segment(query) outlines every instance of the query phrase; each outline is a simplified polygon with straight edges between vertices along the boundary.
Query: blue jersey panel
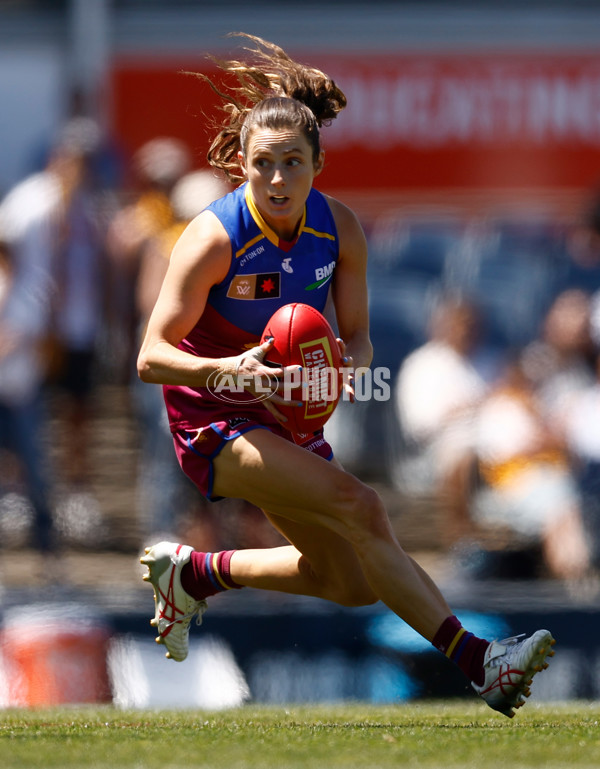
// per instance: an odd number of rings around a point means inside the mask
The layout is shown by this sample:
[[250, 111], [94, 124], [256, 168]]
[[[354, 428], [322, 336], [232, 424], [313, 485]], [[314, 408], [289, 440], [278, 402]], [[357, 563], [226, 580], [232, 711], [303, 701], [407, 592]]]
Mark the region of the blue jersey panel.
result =
[[332, 213], [324, 195], [313, 188], [308, 198], [297, 238], [293, 243], [281, 241], [264, 221], [253, 203], [248, 184], [245, 184], [207, 207], [219, 218], [229, 235], [232, 246], [232, 263], [226, 279], [209, 291], [208, 304], [226, 320], [241, 330], [259, 336], [273, 313], [284, 304], [299, 302], [311, 305], [322, 312], [325, 306], [329, 287], [338, 258], [338, 238]]

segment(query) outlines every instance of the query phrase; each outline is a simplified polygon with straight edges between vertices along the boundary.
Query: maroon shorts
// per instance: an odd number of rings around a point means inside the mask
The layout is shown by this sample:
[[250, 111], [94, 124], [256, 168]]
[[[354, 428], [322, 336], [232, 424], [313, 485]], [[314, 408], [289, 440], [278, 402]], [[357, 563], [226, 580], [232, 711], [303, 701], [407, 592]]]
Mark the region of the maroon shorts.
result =
[[192, 481], [206, 498], [214, 502], [223, 498], [212, 494], [214, 476], [213, 461], [228, 441], [232, 440], [247, 432], [256, 429], [266, 429], [303, 448], [328, 460], [333, 458], [332, 447], [325, 441], [322, 429], [310, 435], [295, 436], [284, 428], [277, 424], [266, 425], [246, 417], [239, 417], [214, 422], [194, 431], [182, 430], [175, 432], [173, 436], [176, 454], [182, 470]]

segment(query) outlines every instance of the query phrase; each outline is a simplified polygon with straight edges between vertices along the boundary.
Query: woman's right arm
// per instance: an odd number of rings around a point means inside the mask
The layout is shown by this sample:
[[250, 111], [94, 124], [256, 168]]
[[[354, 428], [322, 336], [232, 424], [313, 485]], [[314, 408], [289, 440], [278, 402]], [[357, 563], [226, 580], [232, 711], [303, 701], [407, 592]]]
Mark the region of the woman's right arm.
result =
[[228, 271], [231, 257], [231, 247], [229, 239], [219, 220], [211, 212], [203, 212], [192, 221], [181, 235], [173, 250], [167, 271], [156, 303], [150, 317], [137, 362], [138, 374], [143, 381], [152, 383], [182, 385], [197, 387], [205, 386], [208, 377], [216, 371], [226, 374], [235, 374], [236, 358], [203, 358], [178, 349], [179, 344], [191, 331], [203, 313], [210, 288], [224, 279]]
[[275, 368], [264, 366], [263, 357], [273, 344], [270, 340], [237, 356], [218, 358], [205, 358], [179, 350], [178, 345], [194, 327], [203, 313], [210, 288], [224, 279], [228, 273], [231, 257], [231, 244], [223, 227], [212, 213], [204, 212], [191, 222], [175, 245], [158, 298], [150, 317], [137, 362], [138, 374], [142, 380], [149, 383], [196, 387], [204, 387], [215, 373], [231, 376], [236, 383], [240, 381], [243, 387], [253, 392], [260, 385], [263, 394], [265, 385], [273, 390], [273, 395], [262, 404], [274, 416], [285, 423], [286, 419], [277, 409], [277, 405], [291, 403], [278, 394], [278, 378], [283, 378], [285, 370], [296, 371], [298, 367]]

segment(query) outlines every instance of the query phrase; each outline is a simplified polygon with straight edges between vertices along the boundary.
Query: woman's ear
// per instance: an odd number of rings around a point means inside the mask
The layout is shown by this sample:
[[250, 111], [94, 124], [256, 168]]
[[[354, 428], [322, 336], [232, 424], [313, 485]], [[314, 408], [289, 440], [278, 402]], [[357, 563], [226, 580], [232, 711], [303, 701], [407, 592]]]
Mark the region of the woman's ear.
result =
[[322, 149], [319, 154], [318, 158], [314, 166], [314, 176], [318, 176], [323, 169], [324, 165], [324, 161], [325, 153]]
[[240, 149], [237, 154], [238, 161], [244, 177], [247, 178], [247, 171], [243, 153]]

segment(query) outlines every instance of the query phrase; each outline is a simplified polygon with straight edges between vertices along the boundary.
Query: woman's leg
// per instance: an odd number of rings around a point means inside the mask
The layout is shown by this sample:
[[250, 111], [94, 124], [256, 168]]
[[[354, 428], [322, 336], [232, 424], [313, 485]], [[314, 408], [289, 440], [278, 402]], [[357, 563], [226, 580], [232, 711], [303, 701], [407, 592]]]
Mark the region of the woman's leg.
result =
[[[241, 436], [226, 446], [214, 462], [214, 493], [220, 496], [241, 497], [265, 510], [292, 541], [297, 549], [256, 550], [236, 553], [231, 562], [231, 578], [238, 583], [266, 589], [324, 595], [336, 600], [336, 590], [348, 600], [347, 591], [339, 590], [344, 577], [359, 568], [369, 589], [365, 589], [362, 579], [353, 587], [365, 597], [374, 595], [429, 640], [452, 613], [437, 587], [402, 549], [396, 539], [381, 501], [374, 491], [340, 468], [264, 430], [255, 430]], [[311, 561], [310, 536], [317, 536], [320, 528], [337, 535], [332, 539], [328, 538], [320, 549], [313, 546]], [[334, 548], [340, 539], [347, 543], [339, 554]], [[335, 578], [331, 578], [331, 563], [337, 564]], [[318, 582], [324, 583], [323, 592], [318, 592]], [[293, 540], [299, 538], [303, 531], [303, 542]]]
[[[553, 636], [544, 629], [521, 641], [516, 638], [498, 644], [475, 637], [462, 626], [431, 579], [401, 548], [394, 535], [384, 507], [374, 491], [337, 466], [264, 430], [254, 430], [228, 443], [215, 462], [214, 493], [219, 496], [240, 497], [269, 512], [269, 519], [293, 542], [293, 546], [193, 556], [192, 547], [163, 542], [147, 549], [142, 561], [149, 568], [146, 578], [155, 590], [155, 616], [151, 623], [158, 629], [158, 642], [167, 645], [167, 655], [179, 661], [187, 657], [190, 619], [203, 613], [209, 592], [193, 595], [206, 576], [188, 585], [184, 571], [217, 561], [217, 570], [209, 577], [225, 587], [246, 586], [319, 596], [345, 603], [369, 603], [378, 598], [457, 664], [491, 707], [511, 717], [526, 699], [533, 676], [546, 665], [545, 658], [552, 655]], [[228, 562], [222, 571], [219, 562], [227, 556]]]

